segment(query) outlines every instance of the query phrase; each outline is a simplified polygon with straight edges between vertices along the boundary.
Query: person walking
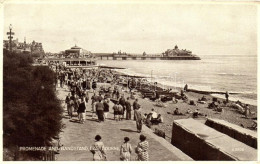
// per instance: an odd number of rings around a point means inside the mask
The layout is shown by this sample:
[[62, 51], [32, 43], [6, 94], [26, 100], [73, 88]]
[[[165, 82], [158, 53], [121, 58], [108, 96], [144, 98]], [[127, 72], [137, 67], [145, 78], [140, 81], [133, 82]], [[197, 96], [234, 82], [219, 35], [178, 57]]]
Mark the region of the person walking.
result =
[[70, 102], [69, 104], [70, 100], [70, 96], [71, 98], [70, 93], [68, 93], [68, 95], [66, 97], [65, 102], [67, 106], [67, 111], [69, 116], [69, 114]]
[[93, 155], [93, 161], [105, 161], [107, 158], [105, 150], [105, 148], [104, 143], [100, 140], [102, 139], [100, 135], [96, 135], [95, 138], [96, 141], [95, 142], [91, 148], [90, 149], [90, 150]]
[[123, 109], [122, 104], [121, 106], [118, 102], [118, 115], [119, 119], [118, 117], [119, 121], [121, 121], [123, 117]]
[[74, 101], [74, 97], [71, 96], [69, 101], [69, 105], [67, 106], [69, 106], [68, 110], [69, 118], [70, 120], [73, 116], [73, 113], [75, 109]]
[[[133, 108], [134, 112], [135, 110], [140, 108], [140, 106], [138, 102], [138, 99], [134, 99], [136, 100], [133, 102]], [[135, 114], [134, 116], [134, 120], [136, 120]]]
[[184, 92], [188, 92], [188, 86], [187, 83], [184, 87]]
[[64, 80], [63, 73], [61, 73], [60, 76], [60, 88], [63, 88], [63, 84]]
[[131, 140], [127, 137], [124, 138], [124, 142], [121, 146], [120, 151], [120, 157], [121, 155], [120, 159], [123, 161], [131, 161], [131, 158], [132, 148], [131, 144], [127, 143]]
[[92, 109], [92, 119], [95, 117], [96, 113], [96, 109], [97, 97], [95, 92], [91, 98], [92, 102], [91, 101]]
[[118, 89], [116, 91], [116, 98], [118, 101], [120, 97], [120, 93]]
[[119, 108], [118, 110], [119, 107], [119, 103], [117, 103], [119, 102], [115, 103], [113, 107], [114, 113], [114, 120], [118, 121], [118, 115], [119, 113], [118, 112]]
[[245, 117], [246, 118], [248, 118], [251, 113], [250, 109], [248, 104], [246, 104], [245, 109], [245, 113], [244, 111]]
[[79, 119], [79, 114], [78, 110], [80, 102], [80, 100], [77, 94], [75, 94], [74, 105], [74, 112], [77, 112], [78, 116]]
[[125, 102], [126, 102], [123, 94], [122, 93], [120, 100], [119, 98], [119, 103], [123, 108], [121, 115], [122, 113], [122, 120], [124, 118], [125, 108]]
[[83, 124], [85, 120], [85, 113], [86, 107], [84, 99], [82, 98], [83, 99], [79, 99], [79, 105], [78, 110], [79, 118], [79, 122]]
[[92, 85], [92, 89], [95, 91], [97, 87], [97, 82], [94, 80], [93, 79]]
[[86, 91], [87, 86], [87, 82], [85, 78], [84, 78], [81, 84], [84, 91], [85, 89]]
[[229, 94], [227, 90], [225, 94], [226, 102], [227, 104], [229, 101]]
[[109, 100], [107, 99], [105, 99], [103, 103], [104, 107], [104, 119], [106, 119], [109, 111]]
[[149, 144], [147, 140], [146, 142], [146, 137], [144, 135], [140, 135], [139, 140], [140, 138], [140, 141], [137, 146], [135, 151], [137, 154], [137, 160], [140, 161], [147, 161], [149, 160], [149, 156], [148, 152]]
[[101, 93], [100, 92], [98, 97], [97, 95], [97, 101], [101, 101], [100, 100], [102, 101], [104, 98], [103, 98]]
[[125, 102], [126, 112], [126, 120], [131, 120], [131, 106], [130, 99], [131, 98], [127, 97], [127, 101]]
[[99, 122], [104, 121], [104, 106], [102, 102], [101, 101], [100, 99], [99, 101], [96, 105], [96, 114], [97, 112], [98, 120]]
[[84, 94], [85, 102], [88, 103], [89, 98], [89, 94], [85, 89]]
[[140, 133], [141, 133], [142, 129], [143, 121], [144, 118], [141, 112], [141, 109], [139, 108], [135, 110], [134, 113], [136, 120], [137, 132]]

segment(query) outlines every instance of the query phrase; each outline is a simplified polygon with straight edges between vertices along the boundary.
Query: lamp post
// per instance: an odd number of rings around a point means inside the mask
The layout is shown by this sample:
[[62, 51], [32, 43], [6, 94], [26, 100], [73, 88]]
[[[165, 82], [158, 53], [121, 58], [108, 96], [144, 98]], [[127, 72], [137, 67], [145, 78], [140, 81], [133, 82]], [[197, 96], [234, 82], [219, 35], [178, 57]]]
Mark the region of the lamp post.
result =
[[175, 89], [176, 91], [177, 83], [177, 75], [176, 77], [177, 73], [176, 71], [175, 73]]
[[11, 31], [7, 32], [7, 35], [10, 35], [8, 36], [10, 47], [10, 52], [12, 52], [12, 42], [13, 36], [11, 35], [14, 35], [14, 32], [12, 32], [12, 24], [10, 24], [9, 29]]
[[153, 85], [153, 81], [152, 83], [153, 79], [153, 70], [151, 70], [151, 83], [150, 81], [151, 85], [151, 89], [153, 89], [152, 87]]

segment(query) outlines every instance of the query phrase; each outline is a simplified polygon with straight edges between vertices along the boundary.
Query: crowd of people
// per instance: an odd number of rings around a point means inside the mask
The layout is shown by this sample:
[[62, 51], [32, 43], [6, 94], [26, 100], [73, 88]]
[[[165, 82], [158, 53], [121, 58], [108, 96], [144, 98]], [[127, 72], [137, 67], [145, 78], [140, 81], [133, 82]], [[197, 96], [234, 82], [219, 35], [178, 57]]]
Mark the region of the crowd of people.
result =
[[[66, 84], [70, 92], [69, 92], [65, 100], [69, 117], [71, 120], [74, 115], [73, 113], [77, 113], [78, 118], [80, 123], [85, 123], [85, 115], [87, 103], [90, 101], [92, 108], [91, 107], [92, 115], [93, 120], [96, 116], [99, 123], [100, 122], [104, 122], [108, 116], [108, 112], [112, 109], [114, 114], [114, 120], [118, 121], [127, 120], [131, 120], [132, 114], [130, 113], [134, 110], [134, 119], [137, 125], [137, 131], [141, 133], [142, 125], [147, 119], [141, 112], [141, 107], [136, 98], [132, 105], [129, 97], [125, 98], [124, 94], [121, 87], [116, 84], [121, 81], [120, 77], [114, 74], [111, 70], [103, 69], [74, 69], [74, 70], [59, 66], [57, 73], [57, 79], [60, 83], [60, 87], [64, 87]], [[100, 88], [97, 88], [97, 82], [110, 84], [108, 88], [102, 85]], [[150, 121], [155, 124], [162, 122], [154, 118], [153, 117]], [[93, 92], [93, 95], [90, 99], [89, 92]], [[110, 101], [114, 102], [114, 106], [110, 106]], [[159, 115], [159, 120], [161, 120], [161, 115]], [[130, 96], [134, 96], [131, 93]]]
[[[96, 119], [100, 123], [105, 122], [109, 117], [108, 113], [113, 113], [114, 117], [110, 118], [118, 122], [125, 120], [134, 120], [136, 123], [137, 132], [141, 133], [143, 124], [150, 128], [152, 125], [156, 125], [163, 122], [163, 118], [161, 114], [157, 113], [155, 109], [151, 109], [151, 112], [143, 114], [143, 110], [136, 97], [134, 96], [131, 87], [130, 90], [130, 95], [126, 97], [123, 91], [124, 87], [118, 84], [125, 80], [125, 77], [118, 75], [110, 69], [68, 69], [58, 65], [55, 69], [57, 77], [55, 83], [57, 87], [59, 81], [60, 88], [65, 86], [66, 84], [70, 92], [69, 92], [65, 100], [69, 117], [70, 120], [76, 115], [80, 123], [84, 124], [87, 110], [92, 111], [92, 119]], [[107, 154], [103, 150], [104, 145], [101, 141], [101, 136], [97, 135], [95, 145], [96, 149], [92, 151], [94, 160], [105, 160]], [[132, 149], [129, 138], [125, 136], [120, 152], [121, 160], [130, 160]], [[136, 147], [135, 152], [140, 154], [137, 160], [148, 160], [148, 152], [144, 149], [148, 148], [148, 143], [145, 139], [145, 137], [141, 135], [140, 138], [141, 142], [139, 143], [140, 151]], [[178, 103], [178, 100], [183, 100], [183, 102], [188, 102], [188, 98], [185, 92], [189, 91], [187, 83], [181, 92], [176, 94], [172, 102], [174, 104]], [[182, 115], [191, 114], [195, 118], [201, 116], [206, 116], [197, 109], [194, 111], [189, 110], [183, 114], [177, 107], [172, 114], [175, 115]], [[213, 101], [209, 106], [209, 108], [219, 110], [217, 102]], [[243, 113], [245, 113], [246, 117], [251, 113], [248, 104], [243, 109]], [[155, 105], [161, 107], [166, 107], [161, 98], [157, 100]], [[208, 99], [204, 96], [196, 102], [206, 104]], [[229, 103], [229, 92], [225, 93], [226, 103]], [[136, 85], [141, 82], [132, 78], [132, 82]], [[98, 87], [96, 83], [105, 83], [102, 86]], [[91, 109], [87, 109], [87, 104], [91, 103]], [[131, 103], [130, 99], [134, 99], [134, 103]], [[240, 105], [241, 104], [235, 103], [236, 107]], [[94, 94], [90, 97], [90, 93]], [[134, 114], [132, 117], [132, 111]]]
[[[162, 116], [156, 113], [153, 108], [149, 115], [152, 114], [150, 118], [143, 114], [141, 106], [138, 101], [138, 99], [134, 97], [134, 101], [132, 104], [129, 99], [133, 99], [133, 94], [130, 94], [129, 97], [125, 97], [121, 87], [117, 85], [120, 81], [120, 77], [114, 75], [111, 70], [103, 69], [90, 69], [86, 70], [80, 69], [68, 69], [59, 65], [57, 70], [54, 66], [54, 72], [55, 70], [57, 75], [55, 85], [58, 86], [59, 81], [59, 87], [64, 88], [65, 84], [69, 91], [69, 92], [65, 99], [65, 102], [69, 119], [73, 119], [74, 116], [78, 117], [78, 123], [84, 124], [86, 117], [86, 111], [92, 111], [92, 119], [97, 119], [97, 121], [101, 123], [105, 121], [108, 117], [108, 113], [110, 112], [114, 114], [113, 120], [117, 121], [128, 120], [133, 120], [136, 122], [137, 132], [141, 134], [143, 124], [150, 126], [147, 122], [151, 122], [151, 124], [158, 124], [163, 122]], [[91, 152], [93, 153], [93, 160], [106, 160], [106, 154], [104, 150], [104, 145], [101, 141], [101, 136], [97, 135], [95, 139], [96, 141]], [[134, 151], [137, 153], [137, 160], [148, 160], [148, 143], [145, 136], [140, 135], [140, 142]], [[127, 161], [131, 159], [132, 148], [128, 137], [125, 137], [120, 151], [121, 159]], [[97, 83], [109, 83], [108, 87], [104, 85], [100, 87], [97, 86]], [[91, 105], [91, 109], [87, 109], [87, 105], [89, 102]], [[94, 94], [90, 97], [90, 93]], [[112, 106], [110, 102], [114, 102]], [[132, 117], [132, 110], [134, 114]]]

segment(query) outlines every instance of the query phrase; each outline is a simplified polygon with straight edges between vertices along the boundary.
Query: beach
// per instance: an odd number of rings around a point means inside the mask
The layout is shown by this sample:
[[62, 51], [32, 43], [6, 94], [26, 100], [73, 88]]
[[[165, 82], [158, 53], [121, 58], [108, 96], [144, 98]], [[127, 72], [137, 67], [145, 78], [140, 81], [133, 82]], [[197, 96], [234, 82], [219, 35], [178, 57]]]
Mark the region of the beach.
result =
[[[158, 60], [98, 60], [97, 64], [113, 67], [121, 67], [126, 69], [117, 70], [117, 71], [129, 75], [133, 75], [142, 76], [150, 82], [157, 82], [166, 89], [169, 88], [183, 88], [185, 84], [188, 84], [189, 89], [208, 92], [222, 92], [237, 93], [230, 95], [230, 100], [235, 101], [239, 100], [243, 103], [251, 104], [257, 106], [257, 56], [241, 55], [243, 56], [225, 55], [214, 56], [209, 55], [201, 56], [201, 60], [171, 60], [173, 61]], [[219, 94], [214, 94], [215, 97], [223, 98], [223, 95]]]
[[[154, 101], [152, 101], [147, 98], [143, 98], [140, 92], [136, 92], [135, 96], [138, 100], [141, 106], [141, 112], [144, 114], [150, 114], [152, 107], [157, 113], [162, 115], [164, 122], [157, 125], [152, 125], [151, 129], [154, 130], [157, 128], [165, 132], [166, 136], [166, 140], [170, 142], [172, 135], [172, 126], [173, 120], [189, 118], [192, 118], [192, 114], [187, 114], [189, 108], [193, 113], [197, 109], [199, 109], [200, 113], [207, 116], [201, 116], [195, 119], [205, 123], [207, 118], [216, 118], [227, 121], [245, 128], [250, 128], [254, 121], [257, 116], [257, 106], [249, 105], [252, 112], [256, 113], [249, 118], [244, 118], [246, 117], [235, 109], [230, 107], [223, 107], [224, 111], [220, 113], [208, 108], [208, 103], [212, 102], [213, 96], [191, 92], [185, 92], [189, 100], [194, 100], [195, 102], [203, 96], [205, 96], [208, 100], [206, 104], [202, 104], [196, 103], [198, 105], [189, 105], [189, 103], [182, 101], [184, 100], [179, 100], [178, 104], [173, 104], [171, 100], [163, 104], [167, 107], [159, 107], [155, 105], [157, 103]], [[125, 94], [124, 95], [126, 99], [130, 95], [128, 91], [124, 88], [121, 94]], [[186, 115], [173, 115], [173, 113], [176, 108], [178, 108], [180, 112]], [[180, 92], [181, 88], [176, 89]], [[105, 85], [101, 83], [98, 86]], [[223, 99], [217, 99], [223, 102]], [[131, 100], [132, 104], [134, 100]], [[229, 103], [234, 103], [233, 101]], [[132, 115], [133, 117], [133, 112]]]

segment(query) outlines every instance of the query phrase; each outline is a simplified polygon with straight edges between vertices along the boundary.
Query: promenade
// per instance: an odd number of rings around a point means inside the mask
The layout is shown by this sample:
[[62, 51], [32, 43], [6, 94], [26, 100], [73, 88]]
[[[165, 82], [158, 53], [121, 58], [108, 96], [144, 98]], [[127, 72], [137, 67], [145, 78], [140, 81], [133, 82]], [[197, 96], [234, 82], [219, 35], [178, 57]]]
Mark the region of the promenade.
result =
[[[120, 161], [120, 147], [123, 142], [123, 138], [127, 136], [130, 138], [130, 143], [133, 149], [132, 160], [135, 160], [136, 156], [134, 150], [138, 143], [140, 134], [144, 134], [146, 136], [149, 143], [149, 161], [183, 161], [192, 160], [191, 158], [162, 138], [154, 134], [152, 130], [143, 125], [143, 133], [137, 133], [136, 128], [135, 121], [131, 120], [125, 120], [117, 122], [112, 118], [114, 117], [112, 109], [113, 103], [110, 102], [110, 111], [108, 115], [108, 119], [104, 122], [100, 123], [95, 120], [97, 119], [92, 119], [91, 107], [90, 100], [87, 105], [86, 120], [84, 124], [78, 123], [78, 119], [75, 115], [70, 121], [67, 114], [66, 107], [64, 101], [62, 101], [62, 105], [64, 109], [63, 117], [62, 121], [65, 126], [63, 130], [60, 135], [60, 142], [63, 146], [63, 150], [60, 150], [60, 154], [56, 155], [56, 159], [59, 161], [92, 161], [93, 157], [92, 153], [86, 149], [82, 150], [65, 150], [67, 148], [78, 149], [91, 147], [95, 141], [94, 138], [97, 134], [101, 135], [102, 139], [107, 150], [107, 160], [112, 161]], [[69, 92], [65, 88], [61, 88], [57, 87], [57, 95], [60, 100], [64, 100], [66, 96]], [[93, 95], [90, 93], [90, 97]], [[132, 115], [133, 118], [133, 112]]]

